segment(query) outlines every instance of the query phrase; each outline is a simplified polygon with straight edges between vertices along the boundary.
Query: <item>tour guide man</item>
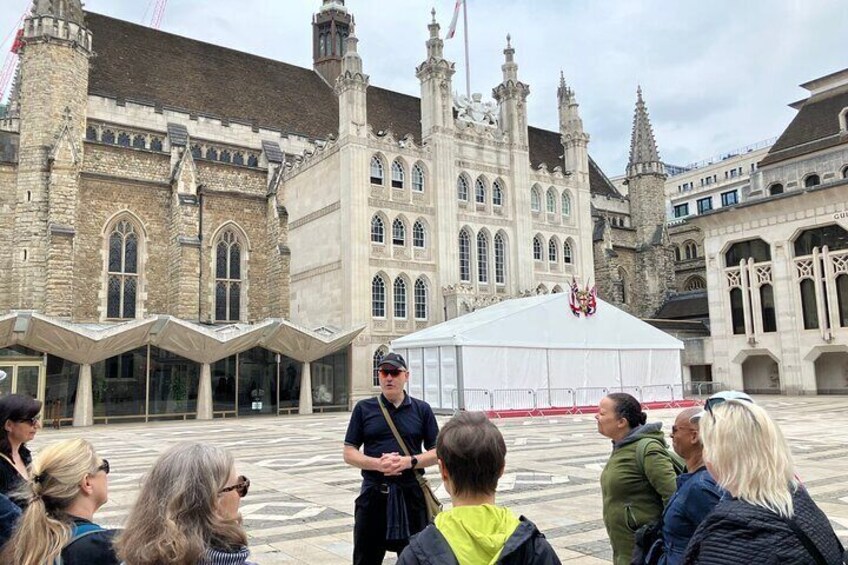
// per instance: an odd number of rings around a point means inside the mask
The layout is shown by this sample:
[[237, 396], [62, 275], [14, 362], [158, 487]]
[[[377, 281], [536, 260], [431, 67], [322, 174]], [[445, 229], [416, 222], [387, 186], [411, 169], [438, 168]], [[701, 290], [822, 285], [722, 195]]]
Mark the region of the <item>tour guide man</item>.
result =
[[[432, 409], [426, 402], [410, 397], [404, 390], [408, 377], [406, 362], [400, 354], [388, 353], [378, 366], [381, 396], [359, 401], [353, 410], [345, 439], [344, 462], [362, 469], [363, 482], [360, 494], [355, 503], [354, 550], [354, 565], [381, 564], [387, 550], [400, 553], [408, 543], [410, 536], [427, 527], [427, 511], [423, 493], [414, 473], [424, 473], [423, 469], [436, 463], [435, 450], [438, 428]], [[404, 451], [395, 438], [378, 403], [383, 403], [407, 447], [411, 456], [403, 456]]]

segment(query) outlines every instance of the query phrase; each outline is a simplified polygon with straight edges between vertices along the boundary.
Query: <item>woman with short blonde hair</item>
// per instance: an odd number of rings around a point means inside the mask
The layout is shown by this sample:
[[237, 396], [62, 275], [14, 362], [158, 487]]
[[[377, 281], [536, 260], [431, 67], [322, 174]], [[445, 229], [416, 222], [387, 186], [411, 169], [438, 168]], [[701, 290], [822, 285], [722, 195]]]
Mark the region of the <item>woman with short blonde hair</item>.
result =
[[704, 445], [704, 457], [708, 469], [715, 479], [730, 495], [722, 500], [700, 525], [689, 543], [684, 560], [684, 564], [717, 564], [726, 565], [770, 562], [784, 565], [841, 564], [843, 549], [827, 518], [796, 479], [790, 449], [780, 429], [763, 408], [750, 401], [735, 398], [716, 405], [707, 404], [707, 412], [700, 417], [700, 427]]
[[56, 563], [109, 565], [118, 563], [112, 548], [113, 531], [105, 530], [93, 522], [94, 513], [108, 500], [108, 484], [109, 462], [98, 457], [92, 445], [85, 440], [77, 439], [55, 443], [42, 450], [32, 461], [32, 479], [22, 487], [18, 494], [27, 498], [29, 503], [19, 521], [15, 532], [3, 550], [2, 562], [23, 565], [39, 565]]
[[208, 444], [192, 443], [175, 445], [160, 456], [144, 480], [137, 500], [116, 543], [118, 555], [128, 565], [157, 565], [165, 563], [175, 565], [216, 564], [239, 565], [248, 563], [247, 536], [241, 524], [241, 517], [238, 511], [239, 500], [246, 495], [250, 483], [246, 477], [236, 475], [233, 456], [226, 451]]

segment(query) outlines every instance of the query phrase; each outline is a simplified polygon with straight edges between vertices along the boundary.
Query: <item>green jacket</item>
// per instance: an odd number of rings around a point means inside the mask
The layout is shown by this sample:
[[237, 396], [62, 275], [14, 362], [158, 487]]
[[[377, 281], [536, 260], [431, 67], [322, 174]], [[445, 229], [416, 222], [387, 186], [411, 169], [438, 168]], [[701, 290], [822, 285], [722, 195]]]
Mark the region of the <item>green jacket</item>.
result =
[[634, 532], [644, 524], [660, 519], [665, 505], [676, 490], [676, 475], [669, 453], [656, 442], [651, 442], [645, 453], [644, 473], [640, 472], [636, 454], [638, 440], [645, 438], [657, 438], [665, 445], [661, 422], [643, 425], [633, 429], [626, 437], [613, 445], [613, 451], [602, 472], [600, 480], [603, 504], [603, 517], [613, 551], [615, 565], [630, 565], [634, 544]]

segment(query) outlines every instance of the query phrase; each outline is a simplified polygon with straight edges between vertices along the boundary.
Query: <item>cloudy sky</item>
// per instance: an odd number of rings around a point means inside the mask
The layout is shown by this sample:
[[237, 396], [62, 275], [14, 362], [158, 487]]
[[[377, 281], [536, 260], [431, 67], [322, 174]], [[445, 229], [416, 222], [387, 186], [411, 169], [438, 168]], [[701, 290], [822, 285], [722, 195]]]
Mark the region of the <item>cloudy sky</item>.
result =
[[[786, 105], [806, 95], [799, 83], [848, 67], [845, 33], [848, 28], [848, 0], [468, 0], [472, 90], [490, 98], [492, 88], [500, 82], [506, 33], [511, 33], [521, 80], [530, 85], [529, 123], [551, 129], [557, 128], [556, 90], [560, 68], [576, 91], [586, 129], [591, 136], [590, 152], [611, 177], [622, 173], [626, 164], [636, 85], [642, 85], [663, 160], [682, 165], [779, 135], [795, 113]], [[311, 67], [311, 15], [321, 4], [320, 0], [169, 0], [162, 24], [163, 30], [302, 66]], [[431, 7], [435, 8], [444, 33], [452, 16], [454, 0], [347, 0], [346, 4], [355, 15], [363, 62], [372, 84], [419, 96], [420, 90], [413, 68], [423, 60]], [[86, 9], [135, 22], [150, 24], [154, 0], [86, 0]], [[0, 42], [11, 29], [32, 0], [0, 0]], [[461, 30], [446, 45], [446, 57], [456, 62], [455, 89], [464, 90], [465, 68]]]

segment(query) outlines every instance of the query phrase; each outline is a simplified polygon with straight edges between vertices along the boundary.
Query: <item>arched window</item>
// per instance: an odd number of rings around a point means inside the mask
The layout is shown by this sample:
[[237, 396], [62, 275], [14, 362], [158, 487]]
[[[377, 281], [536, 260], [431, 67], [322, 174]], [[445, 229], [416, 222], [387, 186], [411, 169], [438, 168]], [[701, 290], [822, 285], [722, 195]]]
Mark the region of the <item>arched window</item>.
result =
[[681, 262], [681, 252], [679, 247], [678, 246], [674, 246], [674, 248], [675, 260], [679, 262], [680, 260]]
[[784, 186], [780, 183], [776, 183], [769, 186], [769, 195], [775, 195], [782, 194], [784, 191]]
[[457, 182], [457, 196], [458, 200], [463, 201], [468, 201], [469, 184], [467, 178], [463, 175], [459, 175]]
[[743, 295], [741, 288], [733, 288], [730, 292], [730, 300], [731, 314], [733, 333], [737, 335], [746, 333], [744, 316]]
[[554, 263], [558, 263], [558, 254], [557, 243], [553, 237], [549, 242], [549, 246], [548, 254], [549, 262]]
[[91, 141], [96, 141], [97, 139], [97, 132], [96, 128], [92, 126], [88, 126], [86, 129], [86, 140]]
[[538, 261], [542, 261], [543, 246], [541, 240], [539, 236], [535, 236], [533, 240], [533, 256], [534, 260]]
[[697, 258], [697, 245], [693, 241], [688, 241], [684, 243], [685, 255], [686, 259], [689, 260]]
[[848, 166], [844, 166], [842, 170], [842, 178], [844, 179], [848, 179]]
[[541, 196], [540, 189], [538, 185], [534, 185], [531, 190], [531, 212], [541, 212]]
[[848, 231], [838, 225], [832, 225], [834, 224], [806, 230], [799, 235], [794, 242], [795, 256], [803, 256], [812, 254], [814, 248], [822, 249], [825, 245], [831, 251], [848, 249]]
[[393, 161], [391, 169], [392, 177], [391, 183], [393, 188], [402, 189], [404, 188], [404, 183], [405, 173], [404, 168], [401, 162], [397, 159]]
[[381, 364], [383, 359], [388, 352], [388, 349], [384, 346], [380, 346], [375, 352], [372, 359], [373, 373], [372, 384], [376, 387], [380, 387], [379, 378], [379, 367]]
[[573, 256], [573, 248], [571, 240], [566, 240], [563, 245], [563, 257], [565, 265], [572, 265], [574, 261]]
[[497, 233], [494, 239], [494, 250], [495, 284], [505, 284], [506, 262], [506, 249], [504, 237], [501, 233]]
[[221, 233], [215, 246], [215, 321], [238, 322], [241, 318], [242, 262], [242, 246], [234, 230], [226, 229]]
[[427, 314], [428, 310], [428, 291], [426, 283], [423, 279], [420, 278], [416, 280], [414, 287], [414, 298], [415, 320], [426, 320], [428, 316]]
[[556, 213], [556, 192], [552, 187], [548, 189], [546, 196], [546, 209], [548, 213]]
[[103, 131], [101, 139], [103, 143], [111, 144], [115, 144], [115, 133], [111, 130], [108, 129]]
[[839, 316], [839, 322], [841, 327], [848, 327], [848, 274], [841, 274], [836, 279], [837, 300]]
[[622, 304], [626, 304], [629, 298], [628, 294], [628, 280], [626, 271], [620, 267], [618, 269], [618, 280], [614, 284], [619, 294], [620, 298]]
[[756, 239], [748, 240], [735, 243], [731, 246], [725, 254], [726, 267], [734, 267], [739, 265], [740, 261], [744, 259], [753, 258], [755, 262], [762, 262], [771, 261], [770, 248], [769, 244], [758, 238]]
[[201, 159], [202, 157], [202, 149], [200, 145], [194, 144], [196, 145], [192, 145], [191, 150], [192, 157], [195, 159]]
[[243, 166], [244, 164], [244, 154], [240, 152], [234, 152], [233, 155], [232, 160], [233, 164]]
[[460, 279], [463, 282], [471, 282], [471, 276], [470, 272], [471, 264], [470, 236], [467, 231], [464, 229], [460, 231], [458, 240], [459, 252], [459, 257]]
[[137, 135], [133, 137], [132, 144], [132, 148], [142, 149], [146, 149], [146, 140], [145, 136], [141, 135]]
[[376, 275], [372, 280], [372, 317], [381, 318], [385, 318], [386, 314], [386, 287], [385, 282], [380, 275]]
[[393, 245], [400, 246], [405, 246], [405, 226], [403, 222], [400, 218], [396, 218], [393, 223], [392, 228], [392, 239]]
[[479, 204], [485, 204], [486, 200], [486, 185], [484, 180], [482, 177], [478, 177], [475, 183], [475, 202]]
[[405, 319], [407, 316], [407, 301], [406, 282], [401, 278], [399, 277], [394, 280], [394, 291], [393, 295], [394, 305], [394, 317], [398, 319]]
[[773, 287], [769, 284], [761, 285], [759, 290], [760, 294], [761, 310], [763, 332], [777, 332], [776, 323], [776, 316]]
[[571, 213], [571, 200], [570, 196], [567, 191], [563, 191], [561, 198], [561, 202], [562, 208], [561, 213], [564, 218], [570, 217]]
[[206, 155], [206, 159], [216, 161], [218, 160], [218, 153], [217, 149], [213, 148], [209, 147], [211, 148], [207, 148]]
[[483, 283], [488, 283], [488, 240], [484, 232], [480, 232], [477, 236], [477, 258], [478, 278], [478, 282]]
[[375, 215], [372, 219], [371, 224], [371, 241], [374, 243], [384, 243], [384, 225], [383, 221], [379, 216]]
[[131, 147], [131, 142], [130, 135], [124, 132], [118, 134], [117, 143], [118, 145], [124, 147]]
[[817, 329], [819, 325], [814, 281], [810, 279], [805, 279], [800, 282], [801, 301], [804, 329]]
[[503, 207], [504, 193], [502, 180], [498, 179], [494, 181], [492, 190], [493, 206], [498, 207]]
[[815, 174], [811, 174], [804, 178], [804, 186], [808, 188], [816, 186], [822, 183], [821, 182], [819, 175]]
[[551, 291], [551, 294], [559, 294], [563, 292], [563, 290], [561, 286], [559, 285], [555, 285]]
[[684, 290], [689, 291], [697, 290], [701, 290], [706, 288], [706, 284], [703, 278], [699, 276], [693, 276], [686, 280], [684, 287]]
[[231, 162], [232, 158], [231, 156], [231, 152], [227, 150], [222, 150], [219, 156], [219, 161], [228, 163]]
[[370, 164], [370, 180], [371, 184], [379, 185], [383, 185], [384, 173], [384, 168], [382, 160], [376, 155], [372, 156]]
[[424, 226], [422, 222], [419, 220], [414, 223], [413, 228], [413, 247], [422, 249], [426, 247], [426, 231]]
[[138, 289], [139, 285], [139, 265], [140, 237], [134, 225], [129, 220], [124, 219], [117, 221], [108, 236], [107, 295], [107, 310], [106, 317], [112, 319], [131, 319], [136, 317]]
[[251, 154], [248, 157], [247, 166], [250, 167], [254, 167], [254, 168], [259, 166], [259, 159], [257, 155]]
[[422, 167], [420, 164], [416, 164], [412, 170], [412, 190], [416, 192], [424, 192], [424, 172]]
[[161, 139], [157, 137], [153, 137], [151, 140], [150, 148], [154, 151], [162, 151], [163, 149], [163, 143]]

